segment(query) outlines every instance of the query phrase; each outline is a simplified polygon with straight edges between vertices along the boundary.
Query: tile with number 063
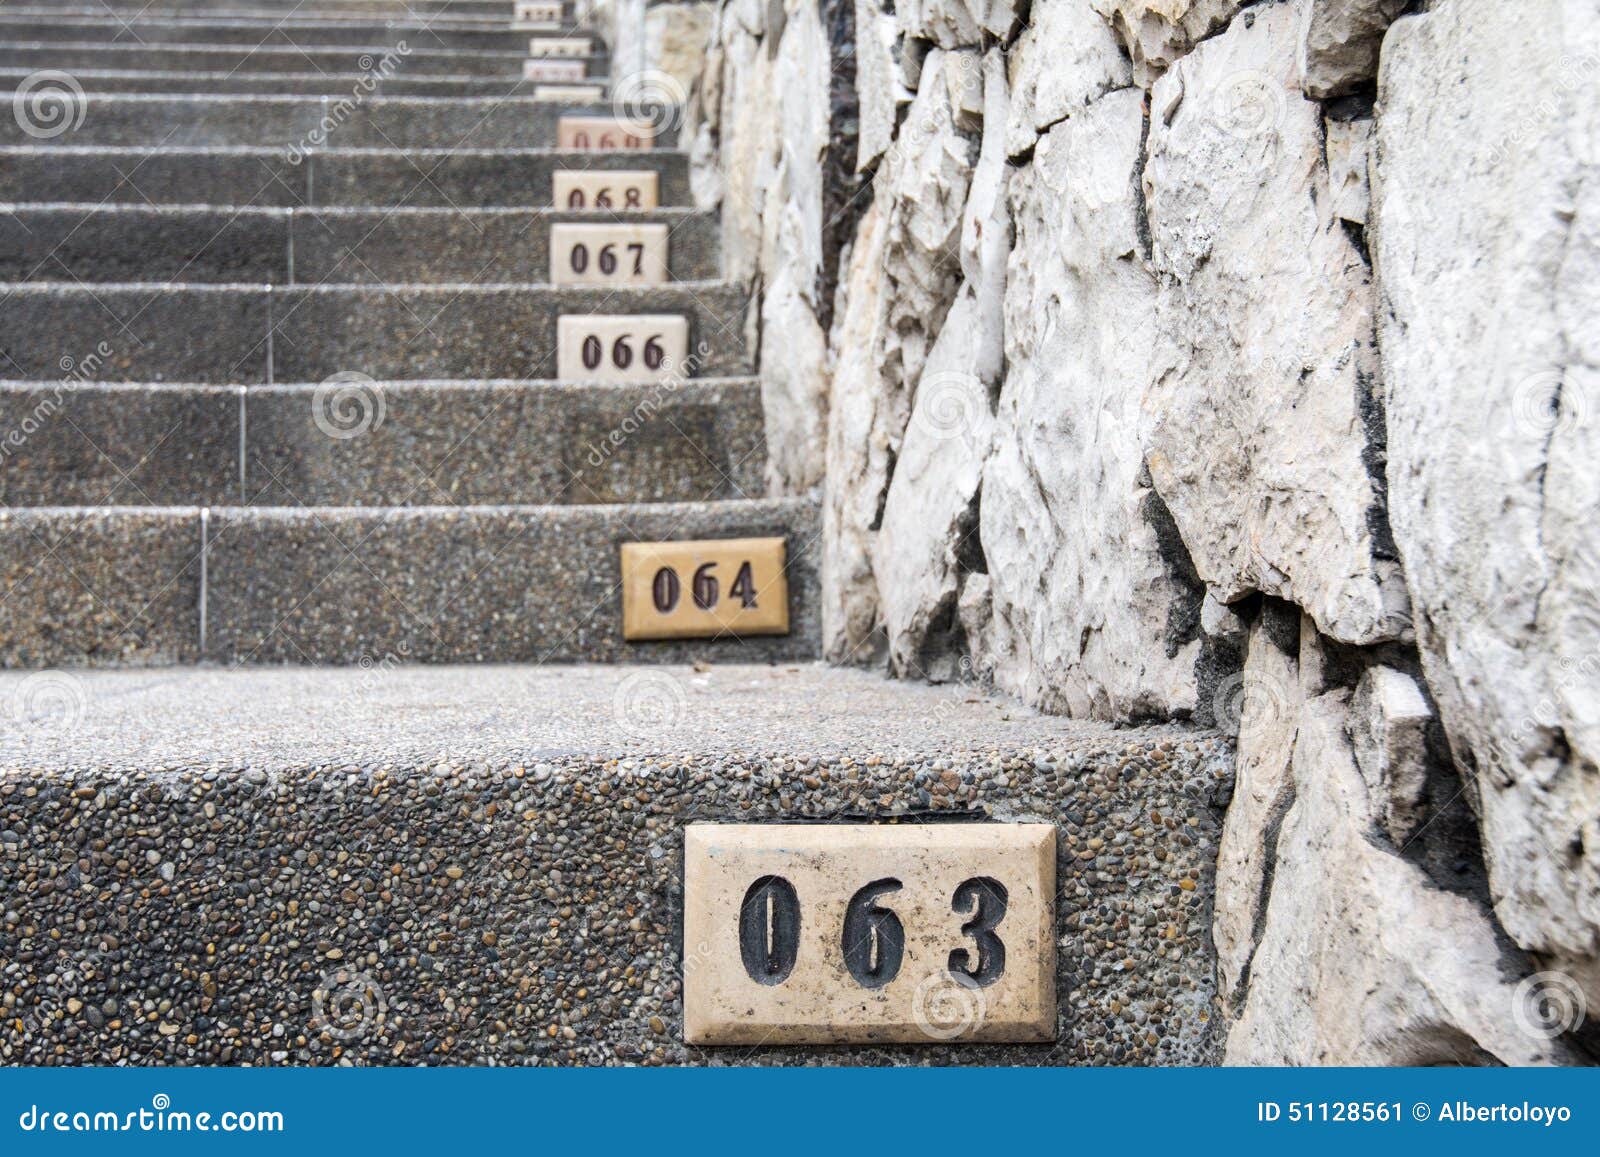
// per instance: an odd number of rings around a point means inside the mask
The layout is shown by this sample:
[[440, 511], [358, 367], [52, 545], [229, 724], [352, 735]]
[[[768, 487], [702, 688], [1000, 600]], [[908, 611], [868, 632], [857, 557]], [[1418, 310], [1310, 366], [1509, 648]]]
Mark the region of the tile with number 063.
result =
[[557, 170], [552, 175], [552, 206], [565, 209], [631, 210], [654, 209], [659, 205], [659, 176], [653, 171], [603, 170]]
[[864, 1043], [1046, 1042], [1056, 1036], [1055, 830], [1052, 824], [690, 825], [685, 829], [683, 953], [685, 1040], [692, 1045]]
[[585, 37], [535, 37], [530, 40], [529, 55], [534, 58], [573, 58], [588, 57], [592, 52], [593, 45], [591, 40]]
[[523, 62], [523, 79], [532, 82], [563, 82], [580, 81], [586, 79], [588, 72], [587, 61], [567, 59], [530, 59]]
[[550, 225], [550, 282], [558, 286], [595, 285], [659, 285], [668, 282], [668, 226], [664, 224], [594, 224], [568, 222]]
[[682, 315], [562, 315], [557, 321], [557, 373], [562, 382], [588, 381], [612, 384], [649, 384], [687, 377], [688, 321]]
[[742, 539], [622, 544], [621, 553], [624, 639], [642, 640], [788, 634], [789, 624], [785, 539], [776, 537]]
[[646, 122], [601, 115], [573, 115], [560, 117], [557, 126], [557, 148], [575, 150], [649, 149], [654, 144], [654, 127]]

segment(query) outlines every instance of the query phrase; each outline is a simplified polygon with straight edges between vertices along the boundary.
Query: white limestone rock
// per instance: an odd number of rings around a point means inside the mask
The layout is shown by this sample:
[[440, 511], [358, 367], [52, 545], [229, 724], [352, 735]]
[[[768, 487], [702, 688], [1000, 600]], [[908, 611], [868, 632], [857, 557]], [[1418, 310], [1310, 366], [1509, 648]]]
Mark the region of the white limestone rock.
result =
[[1371, 85], [1376, 77], [1382, 40], [1391, 23], [1404, 11], [1410, 0], [1297, 0], [1301, 8], [1299, 63], [1301, 88], [1309, 96], [1318, 100], [1344, 95]]
[[1325, 151], [1328, 168], [1328, 183], [1333, 197], [1332, 212], [1342, 220], [1363, 226], [1367, 223], [1370, 201], [1369, 176], [1369, 154], [1373, 123], [1372, 118], [1359, 118], [1351, 120], [1325, 120]]
[[892, 143], [902, 107], [911, 100], [911, 91], [901, 82], [895, 56], [895, 46], [898, 30], [894, 14], [883, 10], [878, 0], [855, 0], [856, 51], [855, 56], [856, 84], [859, 110], [857, 172], [864, 172], [876, 165]]
[[1474, 793], [1497, 914], [1509, 936], [1582, 982], [1591, 1008], [1600, 1007], [1600, 557], [1600, 208], [1600, 8], [1578, 0], [1528, 0], [1515, 6], [1440, 0], [1427, 13], [1397, 20], [1385, 41], [1374, 154], [1372, 249], [1380, 292], [1392, 523], [1415, 605], [1424, 670], [1455, 754]]
[[1089, 0], [1034, 0], [1029, 20], [1009, 54], [1011, 101], [1006, 133], [1007, 154], [1017, 156], [1032, 148], [1040, 133], [1111, 91], [1132, 84], [1132, 67], [1105, 19], [1095, 11]]
[[1372, 397], [1377, 369], [1368, 273], [1361, 254], [1334, 214], [1322, 152], [1320, 108], [1292, 88], [1295, 13], [1288, 5], [1251, 9], [1184, 59], [1154, 86], [1144, 189], [1161, 292], [1155, 325], [1158, 334], [1146, 398], [1149, 468], [1204, 581], [1225, 602], [1258, 590], [1303, 606], [1324, 634], [1345, 643], [1366, 644], [1402, 638], [1409, 626], [1404, 583], [1384, 538], [1381, 491], [1371, 474], [1381, 430]]
[[944, 49], [980, 47], [985, 33], [1003, 42], [1009, 41], [1018, 21], [1016, 0], [897, 0], [896, 11], [900, 29], [907, 36], [933, 42]]
[[[655, 4], [643, 12], [644, 44], [644, 63], [646, 68], [672, 78], [681, 93], [686, 95], [703, 65], [707, 42], [715, 17], [714, 4], [702, 2]], [[613, 77], [620, 75], [613, 69]]]
[[1091, 0], [1094, 7], [1111, 25], [1132, 59], [1135, 83], [1145, 88], [1202, 39], [1226, 25], [1250, 0]]
[[1403, 848], [1428, 817], [1423, 811], [1428, 759], [1428, 734], [1435, 715], [1413, 677], [1389, 667], [1377, 666], [1364, 672], [1351, 700], [1350, 731], [1356, 761], [1368, 788], [1369, 808], [1396, 847]]
[[1195, 709], [1198, 638], [1169, 636], [1169, 623], [1194, 619], [1175, 611], [1198, 600], [1199, 592], [1181, 580], [1159, 534], [1159, 504], [1143, 472], [1138, 417], [1154, 329], [1156, 284], [1140, 253], [1136, 179], [1143, 129], [1142, 94], [1132, 89], [1110, 94], [1042, 136], [1031, 163], [1012, 175], [1011, 198], [1016, 239], [1007, 272], [1005, 303], [1007, 374], [998, 412], [996, 449], [984, 473], [980, 528], [991, 586], [994, 680], [999, 687], [1048, 710], [1104, 719], [1167, 717]]
[[1375, 821], [1346, 731], [1349, 721], [1344, 692], [1332, 692], [1306, 702], [1298, 715], [1292, 761], [1293, 799], [1277, 837], [1263, 932], [1250, 963], [1249, 985], [1241, 1013], [1229, 1032], [1224, 1062], [1235, 1065], [1473, 1065], [1497, 1062], [1510, 1065], [1573, 1063], [1577, 1059], [1561, 1041], [1537, 1030], [1527, 992], [1502, 971], [1507, 962], [1487, 912], [1470, 898], [1436, 889], [1420, 868], [1367, 838]]

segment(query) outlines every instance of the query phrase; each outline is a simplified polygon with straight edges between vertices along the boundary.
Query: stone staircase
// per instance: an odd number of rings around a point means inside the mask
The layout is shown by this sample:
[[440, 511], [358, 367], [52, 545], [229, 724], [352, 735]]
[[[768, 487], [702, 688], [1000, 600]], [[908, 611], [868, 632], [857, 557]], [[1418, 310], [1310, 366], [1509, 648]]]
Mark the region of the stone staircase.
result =
[[[813, 505], [764, 497], [762, 411], [746, 342], [747, 294], [721, 278], [715, 217], [690, 208], [675, 107], [623, 108], [655, 134], [650, 148], [606, 148], [621, 137], [560, 135], [563, 118], [615, 116], [602, 46], [563, 9], [520, 14], [508, 1], [223, 0], [51, 4], [35, 0], [0, 9], [0, 68], [16, 113], [0, 124], [0, 587], [0, 665], [357, 664], [392, 654], [428, 662], [812, 658], [817, 646]], [[621, 635], [618, 546], [625, 541], [767, 537], [786, 539], [792, 631], [785, 637], [625, 643]], [[619, 384], [558, 367], [558, 318], [687, 319], [689, 359]], [[551, 231], [577, 223], [653, 226], [666, 237], [665, 277], [551, 285]], [[555, 174], [597, 170], [654, 173], [660, 207], [581, 209], [552, 203]], [[571, 85], [596, 85], [600, 101], [572, 101]]]

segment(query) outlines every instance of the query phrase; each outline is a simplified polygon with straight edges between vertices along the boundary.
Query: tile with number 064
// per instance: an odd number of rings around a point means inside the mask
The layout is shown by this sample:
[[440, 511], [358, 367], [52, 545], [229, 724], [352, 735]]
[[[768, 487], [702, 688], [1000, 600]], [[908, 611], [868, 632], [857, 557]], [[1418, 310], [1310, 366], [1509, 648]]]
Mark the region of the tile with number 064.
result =
[[592, 41], [584, 37], [535, 37], [530, 40], [529, 55], [534, 58], [573, 58], [588, 57], [592, 52]]
[[1056, 1036], [1055, 828], [1048, 824], [690, 825], [685, 829], [683, 976], [686, 1043], [708, 1045], [888, 1043], [1046, 1042]]
[[668, 282], [668, 226], [664, 224], [592, 224], [567, 222], [550, 225], [550, 282], [558, 286], [595, 285], [659, 285]]
[[523, 62], [523, 79], [532, 82], [564, 82], [585, 80], [588, 73], [587, 61], [567, 59], [530, 59]]
[[552, 206], [565, 209], [631, 210], [654, 209], [659, 205], [659, 176], [655, 171], [598, 170], [557, 170], [552, 175]]
[[621, 553], [624, 639], [643, 640], [788, 634], [789, 622], [785, 539], [766, 538], [622, 544]]
[[559, 379], [566, 382], [587, 381], [612, 384], [648, 384], [689, 377], [691, 368], [687, 363], [688, 320], [680, 315], [562, 315], [557, 321], [557, 371]]
[[654, 144], [654, 127], [647, 122], [602, 115], [573, 115], [560, 117], [557, 126], [557, 148], [582, 151], [583, 150], [647, 149]]

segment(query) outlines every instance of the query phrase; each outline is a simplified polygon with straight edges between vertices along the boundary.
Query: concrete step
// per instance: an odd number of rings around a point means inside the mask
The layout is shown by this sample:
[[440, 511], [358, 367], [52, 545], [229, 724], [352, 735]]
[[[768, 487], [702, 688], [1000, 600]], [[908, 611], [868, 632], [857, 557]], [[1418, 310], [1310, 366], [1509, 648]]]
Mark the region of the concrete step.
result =
[[[163, 664], [207, 659], [233, 664], [369, 664], [390, 653], [417, 662], [685, 661], [700, 655], [738, 656], [745, 661], [788, 661], [816, 657], [818, 644], [817, 510], [807, 501], [790, 499], [709, 503], [572, 506], [436, 506], [389, 508], [47, 508], [0, 509], [0, 666]], [[768, 536], [785, 537], [792, 634], [744, 639], [625, 643], [622, 637], [619, 550], [621, 542]]]
[[342, 18], [425, 19], [443, 15], [452, 20], [510, 21], [515, 7], [511, 0], [319, 0], [313, 7], [302, 0], [164, 0], [146, 5], [143, 0], [96, 0], [95, 4], [80, 0], [28, 0], [24, 3], [7, 6], [7, 10], [20, 15], [74, 14], [82, 17], [146, 13], [152, 16], [210, 15], [219, 18], [236, 11], [294, 13], [296, 19]]
[[[557, 123], [563, 115], [611, 114], [610, 106], [555, 102], [520, 96], [509, 98], [433, 98], [380, 96], [351, 101], [334, 113], [327, 97], [106, 94], [84, 98], [82, 124], [55, 137], [40, 140], [23, 117], [0, 118], [0, 144], [85, 147], [98, 145], [126, 147], [267, 146], [288, 152], [316, 147], [409, 149], [430, 147], [496, 149], [550, 146], [555, 143]], [[669, 123], [656, 139], [658, 149], [671, 149], [676, 141], [673, 126]]]
[[[313, 49], [265, 45], [161, 44], [60, 42], [0, 43], [0, 67], [22, 70], [26, 75], [41, 70], [62, 70], [72, 74], [108, 70], [139, 70], [157, 72], [283, 72], [366, 73], [380, 62], [393, 45]], [[492, 52], [414, 47], [394, 74], [411, 78], [439, 75], [478, 75], [520, 80], [527, 51]], [[587, 57], [589, 71], [598, 74], [606, 71], [605, 56]]]
[[[1116, 729], [1035, 715], [966, 687], [891, 683], [871, 673], [802, 666], [417, 668], [376, 657], [368, 669], [0, 674], [0, 700], [31, 707], [24, 724], [0, 729], [0, 847], [9, 883], [0, 936], [13, 998], [0, 1048], [5, 1063], [196, 1064], [1217, 1064], [1227, 1021], [1213, 1011], [1215, 956], [1209, 938], [1220, 808], [1232, 775], [1228, 744], [1213, 734], [1169, 727]], [[683, 828], [691, 822], [913, 822], [955, 816], [1055, 824], [1058, 1037], [1054, 1044], [689, 1048], [682, 1043]], [[139, 1012], [152, 988], [173, 1004], [153, 1020]]]
[[[87, 93], [199, 93], [257, 95], [316, 95], [342, 99], [370, 81], [365, 74], [346, 72], [228, 72], [147, 71], [140, 69], [79, 69], [72, 74]], [[452, 74], [434, 76], [401, 74], [370, 82], [374, 95], [440, 97], [503, 97], [534, 94], [537, 82], [524, 81], [520, 76], [480, 76]], [[0, 93], [13, 91], [36, 70], [19, 68], [0, 68]], [[581, 83], [609, 85], [609, 78], [600, 76]]]
[[279, 285], [316, 285], [328, 282], [369, 284], [488, 283], [540, 283], [548, 281], [550, 227], [557, 222], [659, 223], [669, 227], [669, 271], [674, 281], [710, 281], [719, 274], [718, 227], [715, 216], [681, 208], [628, 214], [545, 209], [361, 208], [282, 209], [261, 207], [89, 205], [0, 205], [0, 281], [147, 282], [266, 282]]
[[0, 40], [45, 43], [61, 41], [143, 44], [232, 44], [253, 47], [260, 44], [302, 48], [377, 45], [387, 49], [404, 42], [410, 49], [439, 48], [527, 53], [530, 39], [560, 35], [554, 32], [516, 31], [507, 23], [495, 30], [476, 25], [452, 25], [444, 17], [426, 22], [377, 20], [297, 22], [292, 17], [264, 20], [222, 20], [199, 17], [163, 19], [137, 18], [109, 14], [90, 18], [17, 16], [0, 8]]
[[605, 504], [750, 498], [763, 494], [764, 434], [759, 386], [751, 379], [702, 379], [633, 386], [540, 382], [394, 382], [361, 384], [345, 399], [316, 383], [246, 387], [192, 385], [0, 382], [0, 430], [20, 432], [19, 445], [0, 441], [0, 506], [135, 505], [399, 506], [437, 504]]
[[0, 284], [0, 366], [8, 379], [58, 381], [77, 363], [104, 348], [94, 380], [236, 384], [322, 380], [336, 373], [357, 372], [381, 380], [548, 378], [555, 373], [556, 318], [563, 314], [679, 314], [689, 319], [689, 348], [707, 347], [700, 375], [736, 375], [749, 371], [745, 339], [746, 290], [726, 283], [697, 282], [641, 289], [576, 289], [534, 285], [323, 286], [286, 289], [257, 285]]
[[548, 149], [312, 150], [298, 166], [289, 162], [279, 148], [94, 148], [21, 146], [0, 148], [0, 196], [10, 200], [41, 200], [101, 204], [215, 204], [296, 207], [312, 206], [517, 207], [548, 205], [551, 201], [551, 172], [566, 169], [650, 169], [660, 174], [662, 204], [681, 205], [690, 202], [686, 155], [673, 149], [630, 152], [568, 152]]

